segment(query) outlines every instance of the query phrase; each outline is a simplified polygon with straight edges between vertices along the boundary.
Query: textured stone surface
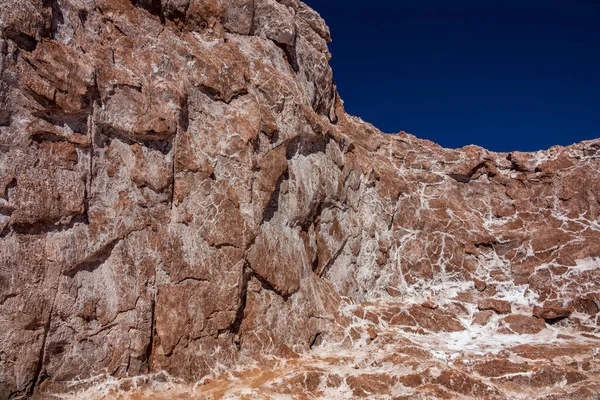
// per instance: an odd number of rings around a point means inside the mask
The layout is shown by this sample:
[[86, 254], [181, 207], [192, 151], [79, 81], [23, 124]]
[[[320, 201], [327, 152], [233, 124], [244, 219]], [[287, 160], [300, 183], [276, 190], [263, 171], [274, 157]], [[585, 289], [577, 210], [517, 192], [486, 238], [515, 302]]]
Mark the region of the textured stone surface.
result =
[[[419, 352], [389, 361], [397, 366], [425, 360], [424, 367], [399, 375], [376, 369], [348, 374], [345, 369], [317, 379], [318, 371], [300, 368], [288, 385], [276, 382], [271, 390], [288, 393], [300, 384], [309, 397], [333, 395], [324, 389], [348, 388], [355, 397], [378, 391], [387, 396], [412, 387], [405, 395], [444, 397], [463, 396], [501, 398], [514, 384], [545, 388], [534, 395], [592, 396], [598, 391], [597, 340], [600, 304], [600, 140], [534, 153], [495, 153], [473, 146], [451, 151], [408, 134], [384, 135], [372, 126], [345, 113], [328, 65], [330, 32], [319, 15], [298, 0], [135, 0], [4, 0], [0, 8], [0, 399], [66, 390], [73, 381], [104, 374], [120, 379], [162, 371], [192, 382], [253, 361], [268, 367], [271, 355], [292, 360], [314, 351], [356, 351], [351, 362], [367, 362], [355, 346], [364, 337], [374, 343], [390, 340], [389, 352], [415, 339], [404, 335], [467, 335], [471, 329], [488, 329], [500, 335], [542, 335], [513, 350], [524, 357], [556, 358], [551, 347], [531, 348], [551, 331], [573, 363], [554, 370], [551, 362], [525, 365], [530, 375], [491, 377], [468, 365], [461, 370], [432, 359], [426, 342], [418, 342]], [[477, 314], [477, 306], [517, 317]], [[553, 386], [564, 381], [574, 384], [561, 392]], [[531, 330], [524, 319], [537, 317]], [[258, 382], [270, 382], [269, 376], [256, 376]], [[544, 318], [552, 327], [541, 329]]]

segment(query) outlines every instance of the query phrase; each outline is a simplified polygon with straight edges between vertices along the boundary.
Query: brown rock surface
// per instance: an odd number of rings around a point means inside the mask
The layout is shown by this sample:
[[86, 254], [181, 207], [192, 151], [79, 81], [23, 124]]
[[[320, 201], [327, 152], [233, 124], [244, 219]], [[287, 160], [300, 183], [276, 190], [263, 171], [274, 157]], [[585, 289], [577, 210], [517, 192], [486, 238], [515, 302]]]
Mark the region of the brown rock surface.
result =
[[570, 306], [565, 306], [564, 302], [556, 301], [547, 301], [541, 306], [534, 306], [533, 311], [533, 315], [539, 318], [547, 320], [552, 320], [562, 318], [568, 318], [572, 313], [574, 309]]
[[486, 282], [483, 281], [478, 279], [474, 279], [474, 284], [476, 288], [479, 292], [483, 292], [487, 287], [487, 286]]
[[[300, 393], [307, 398], [381, 395], [414, 398], [506, 398], [525, 384], [540, 388], [529, 395], [592, 398], [599, 393], [598, 320], [600, 284], [600, 140], [534, 153], [493, 153], [472, 145], [452, 151], [405, 133], [390, 136], [344, 111], [328, 66], [330, 31], [319, 15], [298, 0], [95, 0], [5, 0], [0, 3], [0, 400], [75, 390], [74, 398], [144, 396], [163, 381], [167, 399], [182, 394], [241, 397], [240, 386], [263, 397]], [[493, 315], [482, 325], [472, 324], [477, 304], [481, 308], [566, 321], [523, 338], [527, 323], [509, 315], [507, 333]], [[530, 360], [529, 374], [493, 376], [474, 366], [496, 358], [502, 349]], [[93, 388], [119, 382], [108, 394]], [[201, 383], [192, 390], [174, 378]], [[435, 307], [421, 307], [428, 298]]]
[[502, 321], [509, 325], [509, 329], [518, 334], [535, 334], [541, 331], [546, 328], [546, 324], [544, 320], [540, 318], [531, 317], [524, 315], [514, 314], [506, 317]]
[[478, 305], [478, 309], [482, 311], [491, 310], [495, 311], [496, 313], [503, 314], [509, 314], [511, 311], [511, 306], [509, 302], [503, 300], [490, 298], [486, 298], [479, 301]]
[[495, 312], [491, 310], [489, 310], [485, 311], [477, 312], [473, 317], [473, 323], [479, 325], [485, 326], [495, 314]]

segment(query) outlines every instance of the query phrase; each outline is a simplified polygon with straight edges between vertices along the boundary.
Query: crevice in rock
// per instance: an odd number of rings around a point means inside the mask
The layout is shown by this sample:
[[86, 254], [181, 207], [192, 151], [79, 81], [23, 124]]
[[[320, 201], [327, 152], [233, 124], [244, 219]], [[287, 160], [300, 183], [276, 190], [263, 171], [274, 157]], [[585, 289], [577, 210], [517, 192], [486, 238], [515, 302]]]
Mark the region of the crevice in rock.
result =
[[24, 86], [23, 90], [26, 95], [30, 97], [41, 106], [44, 108], [52, 108], [56, 109], [57, 108], [54, 99], [48, 99], [34, 92], [33, 90], [26, 86]]
[[92, 112], [88, 116], [88, 134], [90, 142], [89, 157], [89, 161], [88, 178], [86, 184], [86, 189], [84, 199], [84, 214], [86, 218], [88, 225], [89, 223], [89, 216], [90, 198], [93, 194], [94, 167], [95, 147], [95, 134], [96, 128], [95, 124], [97, 112], [97, 108], [99, 105], [99, 101], [92, 103]]
[[217, 243], [219, 244], [212, 245], [213, 248], [219, 250], [225, 248], [227, 248], [238, 249], [239, 247], [233, 244], [229, 243]]
[[151, 0], [151, 12], [159, 17], [160, 20], [163, 25], [166, 23], [164, 12], [162, 8], [162, 4], [161, 0]]
[[585, 148], [582, 150], [584, 157], [592, 158], [595, 159], [597, 155], [600, 151], [600, 144], [594, 143], [589, 146], [590, 147]]
[[[176, 143], [174, 143], [173, 146], [171, 160], [171, 171], [170, 181], [171, 179], [170, 186], [170, 198], [169, 202], [170, 206], [171, 211], [174, 207], [175, 197], [176, 173], [176, 158], [175, 160], [176, 154]], [[176, 136], [173, 140], [176, 142], [177, 138]]]
[[[99, 329], [87, 335], [87, 339], [92, 338], [117, 326], [119, 325], [115, 322], [111, 322], [103, 326]], [[122, 312], [126, 312], [131, 311], [133, 310], [126, 310]], [[116, 316], [115, 319], [117, 318]]]
[[[87, 179], [84, 185], [84, 191], [83, 204], [84, 208], [82, 216], [82, 220], [84, 224], [89, 225], [89, 196], [90, 198], [88, 186], [91, 187], [91, 183], [89, 186], [87, 181]], [[91, 179], [91, 175], [90, 178], [88, 179]]]
[[18, 183], [17, 178], [13, 177], [9, 183], [6, 186], [2, 195], [2, 198], [6, 200], [8, 202], [10, 202], [9, 195], [10, 190], [14, 188], [16, 188]]
[[272, 220], [279, 208], [279, 199], [281, 190], [281, 186], [283, 182], [289, 180], [289, 169], [286, 169], [279, 178], [271, 195], [266, 207], [264, 208], [262, 216], [261, 225]]
[[85, 10], [79, 10], [78, 13], [78, 17], [83, 27], [86, 24], [88, 16], [88, 12]]
[[328, 135], [315, 135], [311, 136], [298, 136], [289, 141], [286, 147], [286, 158], [289, 160], [299, 154], [306, 157], [312, 154], [321, 153], [325, 153], [328, 145], [331, 139]]
[[39, 143], [50, 142], [57, 143], [61, 142], [66, 143], [72, 143], [68, 137], [57, 136], [54, 132], [40, 131], [36, 131], [30, 135], [30, 139], [34, 142]]
[[467, 183], [471, 182], [472, 179], [473, 181], [473, 176], [481, 169], [486, 167], [486, 166], [485, 162], [481, 162], [473, 168], [466, 174], [451, 173], [447, 174], [446, 175], [460, 183]]
[[297, 292], [289, 293], [284, 293], [276, 288], [264, 278], [259, 274], [255, 271], [254, 271], [250, 265], [248, 265], [249, 272], [248, 281], [253, 277], [257, 279], [263, 288], [274, 293], [278, 296], [282, 298], [286, 303], [290, 297]]
[[[27, 392], [30, 398], [33, 394], [37, 386], [46, 378], [42, 376], [42, 372], [46, 355], [46, 351], [47, 339], [50, 331], [53, 311], [55, 306], [56, 298], [58, 294], [58, 287], [57, 287], [53, 297], [48, 317], [44, 326], [44, 331], [42, 339], [42, 342], [34, 375], [31, 385]], [[63, 274], [59, 274], [59, 278]]]
[[331, 200], [321, 201], [317, 206], [312, 207], [309, 213], [301, 219], [291, 223], [291, 226], [295, 227], [299, 226], [303, 231], [308, 232], [308, 227], [312, 224], [319, 224], [320, 218], [325, 209], [336, 209], [345, 212], [348, 207], [342, 204], [337, 204]]
[[[165, 139], [156, 139], [140, 141], [138, 143], [146, 147], [159, 152], [166, 156], [171, 152], [173, 145], [173, 137]], [[156, 132], [149, 132], [150, 136]]]
[[[245, 310], [247, 302], [248, 283], [253, 273], [249, 266], [246, 264], [243, 271], [240, 292], [240, 302], [238, 307], [236, 311], [236, 315], [234, 320], [232, 324], [228, 327], [227, 331], [234, 335], [238, 335], [240, 331], [241, 327], [245, 314]], [[239, 351], [239, 343], [235, 343], [237, 344]]]
[[157, 16], [160, 20], [162, 25], [164, 25], [166, 21], [162, 6], [161, 0], [132, 0], [133, 5], [137, 7], [145, 9], [153, 15]]
[[[308, 220], [300, 226], [302, 232], [306, 236], [304, 237], [308, 238], [312, 230], [313, 235], [316, 235], [320, 228], [317, 221]], [[311, 266], [311, 270], [316, 273], [317, 270], [320, 263], [320, 254], [317, 248], [314, 252], [313, 258]], [[308, 248], [310, 245], [307, 238], [305, 242], [305, 248]]]
[[2, 109], [1, 111], [0, 109], [0, 127], [5, 127], [10, 126], [11, 121], [11, 117], [12, 115], [10, 110], [6, 109]]
[[256, 0], [252, 0], [252, 15], [250, 20], [251, 22], [249, 30], [249, 36], [256, 36], [257, 31], [258, 27], [257, 23], [256, 12], [257, 7]]
[[486, 168], [486, 166], [485, 162], [482, 162], [480, 163], [470, 170], [468, 174], [469, 178], [471, 178], [480, 170]]
[[193, 338], [182, 336], [180, 336], [175, 344], [165, 353], [164, 354], [165, 357], [170, 358], [172, 357], [174, 352], [179, 346], [182, 341], [182, 340], [186, 339], [187, 343], [183, 346], [184, 349], [188, 347], [190, 342], [201, 339], [201, 338], [207, 336], [205, 335], [200, 335], [199, 337]]
[[474, 243], [474, 246], [478, 249], [483, 249], [481, 248], [487, 249], [491, 251], [494, 251], [495, 249], [495, 245], [499, 244], [498, 243], [497, 241], [493, 240], [492, 240], [488, 242], [478, 242]]
[[95, 270], [104, 264], [110, 257], [114, 249], [118, 243], [123, 239], [118, 238], [111, 241], [104, 246], [96, 252], [79, 263], [65, 272], [64, 275], [72, 278], [80, 272], [85, 271], [91, 272]]
[[309, 348], [312, 349], [315, 347], [318, 347], [322, 342], [323, 341], [322, 334], [323, 333], [319, 332], [312, 337], [309, 344]]
[[86, 218], [84, 214], [72, 215], [68, 222], [64, 223], [59, 220], [55, 221], [37, 221], [31, 224], [23, 223], [15, 224], [11, 225], [13, 232], [23, 235], [41, 235], [53, 232], [63, 232], [73, 228], [78, 223], [85, 223]]
[[51, 34], [50, 38], [54, 40], [56, 38], [59, 26], [60, 25], [64, 25], [65, 21], [64, 20], [64, 16], [60, 7], [57, 0], [52, 0]]
[[156, 286], [156, 276], [155, 279], [155, 288], [151, 305], [150, 336], [149, 342], [145, 352], [145, 361], [147, 368], [147, 372], [149, 373], [151, 372], [153, 351], [154, 351], [155, 325], [156, 321], [155, 314], [157, 289]]
[[73, 133], [87, 134], [88, 130], [88, 125], [89, 113], [82, 113], [70, 114], [54, 109], [49, 109], [42, 112], [36, 113], [34, 115], [55, 126], [62, 127], [67, 126]]
[[[157, 151], [166, 156], [172, 151], [174, 139], [173, 136], [165, 138], [158, 138], [145, 136], [146, 141], [141, 139], [143, 138], [135, 137], [127, 132], [111, 127], [106, 127], [106, 126], [101, 129], [100, 135], [97, 135], [96, 146], [100, 147], [104, 147], [110, 143], [111, 139], [116, 139], [128, 145], [138, 144], [147, 148]], [[150, 135], [153, 132], [149, 132]]]
[[171, 184], [170, 203], [170, 207], [171, 211], [174, 208], [175, 194], [176, 170], [175, 165], [175, 152], [173, 152], [173, 154], [171, 162]]
[[221, 102], [228, 105], [232, 103], [235, 100], [249, 94], [248, 89], [244, 88], [237, 92], [232, 94], [229, 99], [224, 98], [223, 94], [216, 89], [204, 84], [200, 84], [196, 86], [200, 93], [204, 94], [206, 96], [211, 100], [215, 102]]
[[519, 172], [525, 173], [529, 172], [526, 167], [520, 164], [518, 160], [514, 157], [512, 153], [506, 157], [507, 160], [511, 162], [511, 170], [513, 170]]
[[83, 99], [82, 107], [88, 110], [88, 114], [95, 116], [95, 111], [94, 107], [97, 105], [102, 106], [102, 100], [100, 91], [97, 80], [97, 73], [94, 73], [93, 81], [93, 85], [89, 86]]
[[9, 225], [7, 225], [1, 230], [0, 231], [0, 239], [2, 239], [8, 236], [12, 231], [10, 229]]
[[180, 109], [179, 120], [179, 127], [183, 132], [187, 132], [189, 128], [189, 100], [187, 95], [186, 94], [183, 98]]
[[457, 174], [451, 173], [446, 175], [451, 178], [460, 183], [468, 183], [472, 180], [471, 179], [469, 176], [462, 174]]
[[397, 217], [399, 210], [399, 200], [402, 194], [403, 193], [400, 193], [397, 198], [393, 200], [394, 207], [389, 224], [388, 223], [388, 228], [390, 231], [393, 227]]
[[569, 317], [559, 317], [555, 318], [545, 319], [546, 323], [550, 325], [555, 325], [568, 318]]
[[345, 248], [346, 245], [349, 240], [348, 236], [344, 241], [341, 246], [338, 250], [327, 263], [322, 269], [322, 270], [317, 273], [320, 278], [322, 278], [326, 275], [333, 265], [334, 263], [341, 254]]
[[270, 137], [269, 139], [269, 143], [272, 145], [274, 145], [279, 142], [280, 137], [280, 133], [277, 129]]
[[[116, 89], [120, 89], [124, 90], [126, 89], [131, 90], [138, 93], [142, 93], [143, 89], [142, 86], [123, 83], [116, 83], [112, 85], [111, 84], [111, 88], [108, 92], [108, 96], [114, 96], [116, 93]], [[114, 63], [114, 52], [113, 54], [113, 65]]]
[[282, 50], [287, 61], [290, 65], [296, 74], [300, 70], [296, 53], [296, 37], [295, 35], [292, 45], [276, 42], [278, 41], [273, 41], [274, 44]]
[[19, 295], [16, 293], [7, 293], [9, 294], [4, 294], [0, 296], [0, 306], [4, 304], [9, 299], [17, 297]]
[[207, 283], [211, 281], [209, 280], [200, 278], [192, 277], [186, 277], [174, 283], [175, 285], [179, 285], [184, 283], [187, 282], [194, 282]]
[[[166, 14], [166, 18], [174, 22], [178, 29], [181, 30], [186, 27], [188, 10], [189, 10], [190, 2], [189, 0], [184, 2], [184, 4], [180, 5], [174, 10], [167, 10]], [[179, 7], [183, 6], [183, 8]]]
[[7, 33], [7, 37], [15, 43], [19, 49], [28, 52], [34, 52], [37, 47], [38, 41], [33, 37], [21, 32], [17, 32], [13, 34]]
[[171, 150], [170, 148], [171, 156], [171, 180], [170, 207], [172, 210], [174, 206], [175, 196], [176, 170], [177, 142], [179, 133], [184, 133], [188, 131], [189, 127], [189, 102], [188, 97], [189, 96], [185, 95], [182, 101], [180, 111], [178, 125], [178, 130], [176, 136], [172, 139]]

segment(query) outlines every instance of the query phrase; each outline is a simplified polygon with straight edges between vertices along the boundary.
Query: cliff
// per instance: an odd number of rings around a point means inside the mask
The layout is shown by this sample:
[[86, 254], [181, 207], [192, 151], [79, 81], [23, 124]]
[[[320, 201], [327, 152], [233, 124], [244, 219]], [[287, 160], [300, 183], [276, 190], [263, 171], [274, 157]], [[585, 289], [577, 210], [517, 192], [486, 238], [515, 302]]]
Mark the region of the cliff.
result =
[[[372, 330], [395, 325], [428, 339], [435, 332], [465, 332], [480, 318], [496, 321], [490, 333], [511, 337], [551, 330], [555, 336], [530, 341], [579, 348], [577, 352], [544, 357], [548, 371], [559, 371], [559, 377], [539, 382], [552, 393], [557, 382], [569, 382], [564, 393], [584, 398], [600, 392], [598, 357], [600, 294], [600, 140], [534, 153], [493, 153], [473, 145], [453, 151], [404, 133], [386, 136], [372, 126], [345, 113], [328, 66], [330, 31], [318, 14], [298, 0], [2, 0], [0, 10], [0, 399], [62, 391], [69, 381], [105, 374], [119, 378], [163, 371], [191, 382], [220, 370], [273, 356], [293, 360], [328, 342], [351, 348], [357, 340], [374, 340]], [[461, 395], [502, 396], [502, 384], [480, 372], [486, 391], [462, 393], [453, 374], [472, 374], [442, 367], [440, 374], [413, 386], [426, 395], [443, 397], [429, 390], [437, 385]], [[373, 320], [367, 310], [383, 301], [385, 311]], [[538, 371], [531, 360], [524, 371]]]

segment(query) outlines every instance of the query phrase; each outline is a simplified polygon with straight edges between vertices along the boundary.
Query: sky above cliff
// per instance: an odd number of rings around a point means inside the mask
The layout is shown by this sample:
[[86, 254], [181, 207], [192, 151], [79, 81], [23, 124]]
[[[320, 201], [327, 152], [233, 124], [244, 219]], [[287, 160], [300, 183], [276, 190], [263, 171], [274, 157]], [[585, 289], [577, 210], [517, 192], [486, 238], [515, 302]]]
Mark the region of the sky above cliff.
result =
[[348, 112], [372, 123], [385, 132], [392, 133], [402, 130], [437, 142], [446, 147], [461, 147], [468, 144], [476, 144], [497, 151], [528, 151], [544, 149], [556, 144], [568, 145], [582, 140], [600, 137], [600, 0], [594, 0], [501, 0], [411, 0], [401, 1], [379, 0], [304, 0], [324, 17], [331, 29], [333, 41], [330, 45], [335, 80]]

